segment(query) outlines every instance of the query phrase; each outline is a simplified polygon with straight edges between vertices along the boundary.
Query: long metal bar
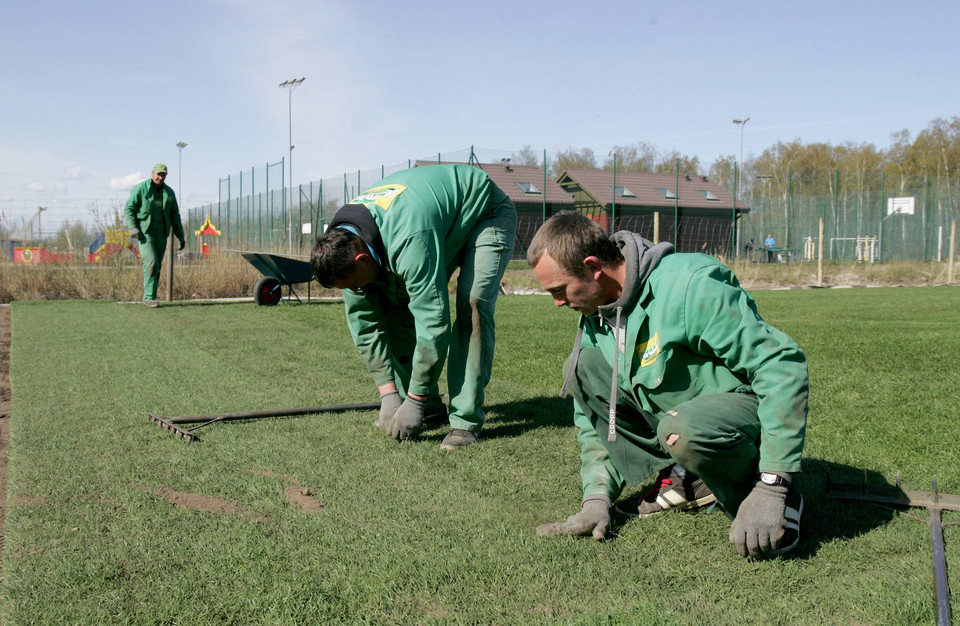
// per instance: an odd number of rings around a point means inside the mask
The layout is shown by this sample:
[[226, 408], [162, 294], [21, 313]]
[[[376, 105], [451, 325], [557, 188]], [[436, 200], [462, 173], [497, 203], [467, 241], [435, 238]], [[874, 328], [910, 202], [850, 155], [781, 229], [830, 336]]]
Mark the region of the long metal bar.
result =
[[939, 508], [930, 508], [930, 524], [933, 548], [935, 588], [935, 596], [937, 600], [937, 626], [948, 626], [951, 622], [951, 615], [949, 599], [949, 588], [947, 580], [944, 543], [942, 531], [941, 512]]
[[362, 403], [305, 407], [274, 410], [265, 410], [189, 416], [166, 417], [165, 420], [173, 424], [195, 423], [213, 420], [224, 421], [246, 419], [255, 419], [339, 411], [358, 410], [379, 409], [381, 402]]

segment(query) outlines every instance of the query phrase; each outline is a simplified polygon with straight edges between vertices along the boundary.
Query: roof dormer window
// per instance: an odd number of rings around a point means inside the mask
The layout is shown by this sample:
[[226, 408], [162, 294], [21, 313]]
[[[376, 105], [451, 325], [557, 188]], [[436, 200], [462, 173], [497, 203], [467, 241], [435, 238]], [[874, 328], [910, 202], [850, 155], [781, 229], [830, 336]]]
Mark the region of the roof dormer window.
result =
[[666, 199], [677, 199], [677, 195], [671, 190], [664, 188], [657, 188], [657, 191], [661, 193]]
[[541, 194], [540, 190], [533, 184], [528, 182], [516, 182], [517, 186], [526, 194]]

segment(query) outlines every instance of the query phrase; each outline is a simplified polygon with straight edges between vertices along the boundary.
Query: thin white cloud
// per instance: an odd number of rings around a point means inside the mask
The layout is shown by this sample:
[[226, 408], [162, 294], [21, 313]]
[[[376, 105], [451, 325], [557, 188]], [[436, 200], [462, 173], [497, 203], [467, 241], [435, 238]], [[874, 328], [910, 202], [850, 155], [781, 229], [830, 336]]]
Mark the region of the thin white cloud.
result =
[[128, 175], [120, 177], [111, 178], [110, 183], [110, 190], [124, 191], [132, 189], [136, 184], [145, 179], [139, 171]]
[[69, 180], [82, 180], [87, 178], [87, 173], [85, 169], [81, 166], [74, 166], [66, 170], [64, 177]]
[[32, 192], [43, 193], [47, 188], [42, 184], [37, 182], [33, 182], [28, 185], [27, 189]]

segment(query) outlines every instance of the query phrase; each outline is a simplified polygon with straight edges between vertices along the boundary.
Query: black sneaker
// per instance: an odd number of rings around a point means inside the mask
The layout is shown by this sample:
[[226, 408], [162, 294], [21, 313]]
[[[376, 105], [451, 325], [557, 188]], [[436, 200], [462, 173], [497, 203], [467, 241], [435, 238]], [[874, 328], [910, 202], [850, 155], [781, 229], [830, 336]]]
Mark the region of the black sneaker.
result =
[[440, 444], [440, 448], [445, 450], [456, 451], [475, 443], [479, 440], [479, 436], [475, 433], [464, 429], [452, 429], [446, 436]]
[[776, 548], [771, 552], [774, 554], [784, 554], [790, 552], [798, 545], [800, 536], [800, 521], [803, 511], [804, 504], [802, 495], [794, 483], [789, 483], [785, 503], [786, 506], [784, 515], [785, 519], [785, 528], [784, 533]]
[[661, 471], [653, 488], [645, 493], [616, 503], [615, 510], [623, 515], [642, 518], [655, 515], [671, 509], [682, 510], [693, 510], [710, 504], [716, 501], [716, 497], [700, 478], [688, 471], [684, 477], [674, 473], [676, 464]]

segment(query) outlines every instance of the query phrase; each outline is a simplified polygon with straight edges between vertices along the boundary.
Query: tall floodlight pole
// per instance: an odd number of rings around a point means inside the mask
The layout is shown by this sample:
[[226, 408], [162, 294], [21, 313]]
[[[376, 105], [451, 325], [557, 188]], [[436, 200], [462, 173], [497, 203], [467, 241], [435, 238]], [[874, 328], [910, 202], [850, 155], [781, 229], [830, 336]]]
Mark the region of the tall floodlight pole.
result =
[[[175, 252], [173, 244], [173, 235], [172, 230], [168, 234], [168, 238], [166, 254], [168, 260], [166, 268], [166, 284], [165, 297], [167, 302], [173, 301], [173, 290], [174, 270]], [[179, 204], [182, 200], [181, 194], [182, 186], [182, 149], [188, 145], [181, 141], [176, 144], [178, 151], [178, 188], [177, 193], [178, 211], [179, 209]]]
[[[289, 185], [291, 196], [293, 195], [292, 153], [294, 146], [292, 143], [292, 91], [305, 80], [305, 76], [300, 78], [288, 80], [279, 84], [279, 88], [288, 88], [288, 142], [289, 146], [288, 157]], [[291, 212], [290, 225], [288, 228], [288, 252], [292, 252], [292, 202], [293, 198], [291, 198]]]
[[745, 118], [736, 118], [732, 119], [732, 123], [740, 126], [740, 158], [739, 171], [737, 183], [737, 196], [740, 197], [742, 180], [743, 164], [743, 131], [746, 124], [751, 118], [747, 117]]

